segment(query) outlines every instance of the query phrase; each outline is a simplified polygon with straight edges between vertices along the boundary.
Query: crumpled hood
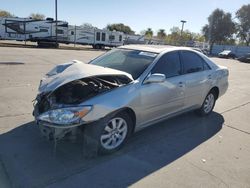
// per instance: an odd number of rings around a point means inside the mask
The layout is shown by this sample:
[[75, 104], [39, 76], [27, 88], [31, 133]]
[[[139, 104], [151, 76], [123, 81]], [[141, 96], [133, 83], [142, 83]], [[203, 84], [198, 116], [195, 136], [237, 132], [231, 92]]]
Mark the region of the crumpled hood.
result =
[[56, 67], [46, 74], [46, 77], [42, 78], [39, 88], [39, 93], [52, 91], [63, 85], [72, 81], [88, 77], [107, 75], [124, 75], [128, 77], [132, 81], [133, 79], [131, 75], [125, 72], [113, 69], [90, 64], [87, 64], [77, 60], [74, 60], [68, 63], [57, 65]]

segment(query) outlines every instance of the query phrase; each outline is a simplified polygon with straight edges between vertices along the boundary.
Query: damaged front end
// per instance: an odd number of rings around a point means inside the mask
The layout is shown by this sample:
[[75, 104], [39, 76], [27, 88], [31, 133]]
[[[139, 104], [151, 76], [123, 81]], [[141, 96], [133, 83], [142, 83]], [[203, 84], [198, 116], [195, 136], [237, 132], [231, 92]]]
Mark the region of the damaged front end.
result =
[[[105, 74], [99, 73], [97, 67], [97, 74], [88, 76], [82, 75], [83, 78], [72, 80], [77, 77], [80, 77], [79, 72], [70, 70], [51, 75], [47, 75], [48, 82], [46, 79], [41, 81], [39, 89], [40, 93], [38, 94], [34, 103], [34, 109], [33, 114], [43, 136], [50, 140], [59, 140], [66, 137], [66, 136], [71, 139], [76, 139], [78, 132], [84, 128], [80, 125], [91, 123], [84, 121], [84, 117], [92, 110], [94, 104], [86, 105], [81, 105], [89, 99], [127, 84], [132, 81], [129, 77], [123, 74], [117, 74], [115, 70], [114, 75], [109, 69], [110, 73], [108, 76], [107, 69]], [[95, 66], [78, 62], [74, 62], [78, 67], [83, 66], [88, 70], [93, 69], [88, 66]], [[54, 89], [47, 89], [53, 84]], [[66, 69], [70, 69], [68, 63]], [[81, 69], [81, 74], [83, 73]], [[75, 73], [75, 75], [70, 75]]]

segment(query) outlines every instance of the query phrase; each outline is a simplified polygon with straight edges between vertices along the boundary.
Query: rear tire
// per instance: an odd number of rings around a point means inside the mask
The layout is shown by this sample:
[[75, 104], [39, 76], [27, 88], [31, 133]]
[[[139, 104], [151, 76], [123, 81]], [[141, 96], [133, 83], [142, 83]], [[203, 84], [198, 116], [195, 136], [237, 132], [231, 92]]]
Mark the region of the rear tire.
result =
[[216, 99], [216, 95], [214, 91], [210, 91], [207, 95], [201, 107], [201, 108], [196, 111], [198, 115], [202, 116], [206, 116], [210, 114], [212, 113], [210, 112], [212, 112], [215, 105]]

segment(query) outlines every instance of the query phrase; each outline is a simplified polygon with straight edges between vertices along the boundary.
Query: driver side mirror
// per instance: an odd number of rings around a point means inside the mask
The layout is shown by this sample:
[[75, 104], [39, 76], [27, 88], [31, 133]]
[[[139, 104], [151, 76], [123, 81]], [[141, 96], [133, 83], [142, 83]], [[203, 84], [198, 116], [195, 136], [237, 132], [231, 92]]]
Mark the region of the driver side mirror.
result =
[[155, 73], [150, 75], [149, 75], [144, 82], [144, 84], [155, 83], [161, 83], [165, 81], [166, 77], [164, 74]]

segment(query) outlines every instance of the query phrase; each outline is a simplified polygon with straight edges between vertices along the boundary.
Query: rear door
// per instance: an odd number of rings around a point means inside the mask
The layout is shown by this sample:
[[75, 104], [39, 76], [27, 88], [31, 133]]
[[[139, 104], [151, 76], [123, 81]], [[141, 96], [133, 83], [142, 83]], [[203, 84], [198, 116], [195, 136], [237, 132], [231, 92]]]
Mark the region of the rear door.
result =
[[180, 52], [181, 61], [183, 66], [183, 75], [185, 82], [185, 96], [184, 107], [187, 108], [194, 106], [198, 106], [201, 105], [207, 93], [211, 83], [211, 72], [210, 68], [204, 60], [196, 53], [191, 51], [186, 51], [184, 50]]

